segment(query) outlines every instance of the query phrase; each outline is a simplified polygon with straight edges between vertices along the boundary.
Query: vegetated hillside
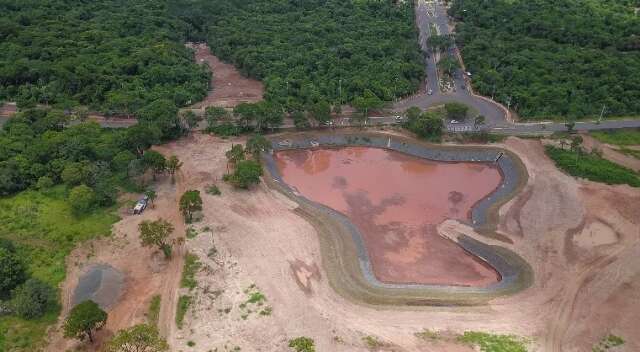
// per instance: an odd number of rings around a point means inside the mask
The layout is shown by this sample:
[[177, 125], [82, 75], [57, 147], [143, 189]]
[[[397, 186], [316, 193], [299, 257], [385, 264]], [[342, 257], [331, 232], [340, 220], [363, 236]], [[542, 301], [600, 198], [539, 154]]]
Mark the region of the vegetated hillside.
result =
[[168, 12], [167, 1], [143, 0], [110, 0], [92, 1], [70, 0], [0, 0], [0, 100], [16, 100], [21, 107], [37, 104], [52, 104], [66, 108], [80, 103], [101, 111], [127, 114], [137, 112], [151, 102], [162, 99], [179, 106], [200, 100], [206, 95], [210, 77], [208, 72], [194, 63], [192, 53], [182, 45], [188, 25]]
[[390, 1], [296, 0], [199, 0], [198, 8], [202, 9], [200, 15], [193, 15], [193, 8], [184, 10], [183, 17], [193, 22], [192, 32], [206, 38], [214, 53], [223, 59], [232, 62], [247, 75], [263, 80], [266, 85], [266, 99], [296, 109], [321, 101], [332, 103], [349, 102], [369, 89], [381, 99], [388, 100], [415, 92], [424, 76], [423, 59], [418, 46], [412, 1], [397, 5]]
[[490, 96], [494, 94], [500, 102], [507, 103], [511, 96], [511, 104], [521, 116], [534, 119], [538, 118], [563, 116], [573, 118], [599, 115], [605, 104], [607, 116], [640, 115], [640, 17], [635, 14], [640, 5], [638, 0], [608, 0], [604, 1], [588, 0], [455, 0], [449, 13], [458, 20], [457, 36], [467, 68], [473, 72], [473, 85], [482, 94]]

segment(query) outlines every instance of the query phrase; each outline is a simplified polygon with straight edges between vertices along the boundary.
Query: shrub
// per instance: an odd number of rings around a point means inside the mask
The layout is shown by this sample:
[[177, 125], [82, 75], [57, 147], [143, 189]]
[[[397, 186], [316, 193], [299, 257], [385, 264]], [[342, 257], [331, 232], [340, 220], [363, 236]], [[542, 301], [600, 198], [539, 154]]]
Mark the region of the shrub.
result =
[[11, 308], [15, 314], [25, 319], [32, 319], [41, 317], [51, 308], [56, 304], [56, 292], [52, 287], [37, 279], [31, 278], [22, 285], [15, 289], [13, 293], [13, 297], [11, 303]]
[[227, 177], [226, 179], [230, 181], [235, 187], [246, 189], [255, 184], [258, 184], [262, 175], [262, 168], [259, 162], [252, 160], [242, 160], [237, 163], [234, 173]]
[[96, 197], [94, 191], [89, 187], [85, 185], [81, 185], [73, 188], [70, 192], [68, 199], [71, 208], [74, 215], [78, 216], [86, 214], [92, 210], [94, 206], [96, 201]]
[[524, 340], [512, 335], [495, 335], [482, 332], [477, 332], [469, 331], [458, 337], [458, 340], [463, 343], [480, 347], [480, 351], [485, 352], [526, 352], [525, 342]]
[[0, 247], [0, 298], [7, 298], [12, 290], [26, 280], [26, 274], [24, 266], [17, 256], [14, 251], [10, 250], [10, 248]]
[[36, 184], [36, 187], [38, 190], [45, 191], [53, 187], [54, 183], [52, 179], [47, 176], [43, 176], [38, 179], [38, 180]]
[[221, 195], [221, 191], [219, 190], [218, 186], [214, 184], [215, 185], [209, 185], [206, 189], [206, 193], [212, 195]]
[[315, 347], [314, 340], [308, 337], [299, 337], [289, 341], [289, 347], [290, 347], [296, 352], [315, 352]]

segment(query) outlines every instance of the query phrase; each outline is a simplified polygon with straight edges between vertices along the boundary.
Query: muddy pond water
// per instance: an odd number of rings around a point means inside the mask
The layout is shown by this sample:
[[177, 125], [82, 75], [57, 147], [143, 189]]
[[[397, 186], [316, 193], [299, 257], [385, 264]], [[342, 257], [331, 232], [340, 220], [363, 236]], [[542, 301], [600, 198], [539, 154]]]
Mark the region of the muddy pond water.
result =
[[357, 227], [363, 238], [374, 275], [380, 282], [403, 284], [425, 284], [471, 286], [487, 286], [500, 280], [499, 274], [485, 262], [464, 250], [454, 242], [440, 236], [436, 230], [437, 225], [447, 219], [469, 220], [472, 206], [497, 188], [503, 180], [499, 169], [488, 163], [457, 162], [453, 163], [431, 161], [384, 149], [365, 147], [343, 147], [339, 148], [285, 150], [276, 152], [274, 157], [283, 180], [305, 197], [342, 213]]

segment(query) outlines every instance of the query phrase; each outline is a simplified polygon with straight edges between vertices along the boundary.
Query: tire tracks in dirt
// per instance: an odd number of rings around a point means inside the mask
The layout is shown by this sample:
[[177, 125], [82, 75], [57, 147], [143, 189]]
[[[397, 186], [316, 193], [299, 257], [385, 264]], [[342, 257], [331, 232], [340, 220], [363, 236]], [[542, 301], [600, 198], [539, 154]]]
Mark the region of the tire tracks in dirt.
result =
[[173, 188], [173, 200], [168, 204], [175, 204], [175, 206], [171, 206], [162, 213], [166, 218], [170, 222], [174, 225], [175, 230], [173, 236], [174, 244], [173, 249], [172, 258], [168, 266], [164, 281], [160, 291], [161, 301], [158, 323], [158, 328], [162, 336], [166, 337], [168, 341], [174, 333], [176, 325], [175, 324], [176, 309], [179, 297], [180, 282], [184, 263], [185, 249], [184, 241], [177, 241], [178, 238], [183, 237], [186, 232], [186, 227], [179, 211], [179, 196], [185, 191], [184, 176], [180, 171], [176, 173], [176, 182]]
[[609, 265], [615, 262], [615, 259], [627, 248], [622, 246], [610, 254], [597, 258], [580, 271], [574, 280], [559, 293], [565, 292], [558, 304], [558, 312], [554, 318], [550, 320], [550, 324], [545, 344], [544, 351], [551, 352], [562, 352], [562, 343], [569, 328], [577, 301], [578, 295], [582, 288], [591, 282], [595, 273], [602, 270]]

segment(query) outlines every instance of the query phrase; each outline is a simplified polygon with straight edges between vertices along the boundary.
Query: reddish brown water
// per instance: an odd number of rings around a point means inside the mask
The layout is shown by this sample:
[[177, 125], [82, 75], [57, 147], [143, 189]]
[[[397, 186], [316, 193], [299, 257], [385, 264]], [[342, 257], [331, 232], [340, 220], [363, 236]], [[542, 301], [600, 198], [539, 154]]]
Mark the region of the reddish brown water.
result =
[[499, 281], [499, 274], [483, 261], [467, 252], [455, 243], [438, 235], [435, 227], [444, 220], [449, 218], [467, 220], [474, 204], [497, 188], [501, 181], [501, 174], [496, 168], [487, 164], [471, 163], [447, 163], [430, 161], [383, 149], [360, 147], [346, 147], [337, 149], [293, 150], [276, 152], [275, 159], [284, 181], [306, 197], [343, 213], [357, 226], [363, 237], [375, 275], [381, 282], [483, 286]]

